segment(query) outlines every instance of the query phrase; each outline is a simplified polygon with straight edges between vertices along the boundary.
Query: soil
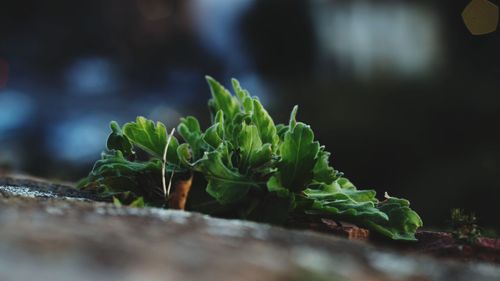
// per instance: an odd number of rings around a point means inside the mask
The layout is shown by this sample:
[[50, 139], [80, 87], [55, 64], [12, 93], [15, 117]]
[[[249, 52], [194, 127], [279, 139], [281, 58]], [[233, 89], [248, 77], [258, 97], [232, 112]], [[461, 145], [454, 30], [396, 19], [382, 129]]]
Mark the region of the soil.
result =
[[418, 242], [414, 243], [407, 243], [403, 245], [397, 245], [397, 248], [415, 252], [433, 255], [435, 257], [451, 259], [463, 261], [480, 261], [500, 264], [500, 239], [496, 239], [484, 237], [478, 238], [477, 242], [471, 244], [464, 241], [461, 241], [454, 239], [452, 233], [428, 231], [419, 231], [416, 236], [417, 236]]
[[344, 237], [351, 240], [369, 241], [374, 244], [405, 251], [415, 253], [431, 255], [435, 257], [466, 262], [486, 262], [500, 264], [500, 239], [484, 237], [479, 237], [475, 243], [470, 243], [455, 239], [451, 233], [421, 230], [416, 233], [417, 242], [402, 242], [388, 241], [371, 233], [366, 229], [343, 223], [340, 225], [333, 221], [325, 219], [318, 223], [310, 223], [307, 228], [318, 231]]

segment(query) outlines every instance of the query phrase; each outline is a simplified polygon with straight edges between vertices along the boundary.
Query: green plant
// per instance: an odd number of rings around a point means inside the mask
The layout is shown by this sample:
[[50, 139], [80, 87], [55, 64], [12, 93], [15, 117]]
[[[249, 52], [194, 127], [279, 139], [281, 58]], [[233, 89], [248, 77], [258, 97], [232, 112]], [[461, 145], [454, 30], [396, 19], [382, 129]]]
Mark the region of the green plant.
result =
[[461, 209], [451, 209], [451, 224], [453, 237], [458, 240], [471, 244], [476, 243], [481, 234], [481, 232], [478, 227], [477, 223], [477, 219], [475, 213], [468, 213]]
[[[202, 131], [197, 119], [191, 116], [181, 119], [177, 129], [185, 143], [180, 143], [175, 136], [169, 139], [164, 125], [139, 117], [135, 122], [127, 123], [122, 128], [115, 122], [111, 123], [111, 134], [101, 160], [97, 161], [88, 177], [80, 182], [80, 186], [98, 190], [102, 195], [113, 196], [127, 191], [137, 197], [143, 197], [147, 205], [166, 206], [170, 197], [161, 178], [163, 170], [174, 183], [192, 177], [193, 185], [187, 198], [187, 209], [222, 217], [238, 218], [277, 224], [284, 224], [302, 217], [318, 217], [346, 221], [368, 228], [396, 240], [416, 240], [414, 235], [417, 228], [423, 226], [419, 215], [410, 209], [408, 200], [386, 196], [384, 201], [378, 201], [374, 190], [359, 190], [346, 178], [329, 164], [330, 153], [316, 140], [310, 126], [296, 120], [298, 106], [292, 110], [288, 124], [276, 124], [256, 97], [252, 96], [240, 86], [237, 80], [232, 80], [235, 96], [213, 79], [206, 77], [212, 94], [209, 104], [212, 122], [210, 127]], [[138, 148], [150, 155], [147, 161], [137, 161], [135, 152]]]

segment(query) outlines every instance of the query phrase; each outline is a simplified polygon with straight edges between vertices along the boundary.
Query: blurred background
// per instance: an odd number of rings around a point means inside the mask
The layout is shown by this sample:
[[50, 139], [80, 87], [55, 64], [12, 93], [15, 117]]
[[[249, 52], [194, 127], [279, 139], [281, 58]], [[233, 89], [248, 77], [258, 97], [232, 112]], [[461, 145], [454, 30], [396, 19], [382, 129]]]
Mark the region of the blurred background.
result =
[[482, 225], [500, 229], [500, 31], [482, 36], [471, 36], [460, 16], [468, 0], [415, 1], [301, 0], [139, 0], [33, 1], [3, 1], [0, 5], [0, 168], [5, 171], [18, 171], [54, 179], [76, 181], [86, 175], [104, 148], [110, 119], [125, 123], [140, 115], [165, 122], [171, 129], [183, 115], [196, 115], [206, 125], [209, 119], [206, 103], [210, 94], [204, 79], [206, 73], [229, 86], [231, 77], [236, 77], [252, 94], [260, 97], [277, 123], [286, 122], [293, 104], [300, 104], [299, 119], [313, 126], [317, 137], [333, 154], [332, 165], [343, 172], [360, 188], [374, 188], [379, 192], [408, 198], [428, 226], [444, 226], [451, 208], [460, 207], [476, 212]]

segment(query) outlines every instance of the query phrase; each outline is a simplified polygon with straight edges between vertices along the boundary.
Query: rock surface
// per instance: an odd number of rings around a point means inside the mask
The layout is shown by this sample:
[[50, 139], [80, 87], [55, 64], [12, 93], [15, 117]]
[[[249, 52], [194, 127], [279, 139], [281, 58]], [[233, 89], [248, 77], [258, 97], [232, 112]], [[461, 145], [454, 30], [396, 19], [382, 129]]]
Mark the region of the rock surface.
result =
[[482, 263], [468, 264], [439, 260], [425, 256], [411, 255], [323, 234], [307, 231], [293, 231], [258, 223], [218, 219], [194, 213], [152, 208], [140, 209], [114, 206], [108, 203], [92, 201], [92, 196], [63, 185], [56, 185], [27, 178], [23, 179], [0, 177], [0, 281], [37, 280], [121, 280], [289, 280], [500, 280], [500, 267]]

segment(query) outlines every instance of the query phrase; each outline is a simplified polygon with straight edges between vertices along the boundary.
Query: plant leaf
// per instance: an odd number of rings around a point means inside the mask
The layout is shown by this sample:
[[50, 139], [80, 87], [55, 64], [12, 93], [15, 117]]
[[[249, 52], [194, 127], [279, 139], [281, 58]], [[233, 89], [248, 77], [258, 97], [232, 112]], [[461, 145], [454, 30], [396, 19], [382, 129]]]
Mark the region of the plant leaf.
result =
[[261, 167], [263, 165], [269, 164], [273, 159], [273, 150], [271, 144], [267, 143], [266, 143], [251, 154], [250, 159], [250, 166], [254, 169]]
[[85, 188], [91, 186], [102, 187], [110, 194], [126, 192], [131, 192], [138, 196], [144, 196], [146, 200], [154, 205], [161, 205], [164, 201], [164, 197], [161, 188], [161, 169], [162, 165], [161, 160], [155, 159], [146, 162], [130, 161], [125, 159], [121, 151], [112, 151], [107, 153], [102, 153], [102, 159], [98, 160], [89, 174], [84, 184], [81, 188]]
[[181, 118], [181, 122], [178, 126], [178, 131], [181, 136], [189, 145], [191, 149], [192, 153], [192, 158], [196, 160], [202, 157], [204, 151], [208, 148], [206, 144], [203, 140], [203, 134], [201, 131], [200, 126], [198, 121], [195, 117], [189, 116], [185, 118]]
[[276, 174], [275, 176], [271, 176], [267, 182], [267, 187], [269, 191], [269, 192], [273, 193], [273, 192], [277, 194], [280, 197], [286, 197], [290, 196], [290, 190], [282, 186], [279, 175], [278, 177]]
[[388, 198], [382, 202], [376, 207], [381, 211], [387, 214], [389, 221], [371, 220], [364, 222], [367, 226], [372, 228], [382, 234], [396, 240], [416, 241], [415, 233], [418, 228], [423, 226], [423, 222], [417, 213], [409, 207], [409, 200], [386, 196]]
[[320, 184], [319, 187], [306, 189], [303, 193], [305, 194], [306, 198], [314, 200], [312, 208], [314, 210], [309, 210], [308, 213], [322, 214], [326, 216], [330, 216], [347, 219], [354, 220], [365, 218], [384, 220], [388, 219], [387, 215], [375, 207], [377, 202], [375, 195], [375, 191], [371, 190], [364, 190], [360, 191], [356, 190], [344, 190], [336, 181], [331, 184]]
[[334, 170], [329, 164], [329, 159], [330, 153], [325, 151], [324, 152], [324, 147], [321, 147], [316, 159], [316, 162], [314, 166], [313, 171], [314, 176], [313, 177], [315, 181], [324, 183], [328, 184], [334, 181], [337, 177], [337, 171]]
[[216, 120], [214, 124], [207, 129], [204, 134], [203, 137], [204, 142], [211, 146], [214, 149], [218, 148], [222, 143], [225, 135], [224, 122], [224, 118], [223, 111], [219, 110], [217, 113], [215, 120]]
[[268, 113], [263, 107], [261, 103], [257, 99], [253, 99], [253, 107], [252, 122], [257, 126], [260, 137], [263, 143], [269, 143], [275, 146], [278, 144], [279, 138], [277, 134], [276, 127], [272, 119]]
[[297, 124], [296, 117], [298, 110], [298, 105], [295, 105], [292, 110], [291, 114], [290, 115], [289, 125], [288, 126], [289, 130], [293, 130]]
[[[124, 134], [129, 138], [132, 143], [150, 154], [156, 158], [161, 159], [167, 142], [167, 133], [165, 125], [160, 122], [154, 123], [154, 122], [143, 117], [137, 117], [136, 122], [126, 123], [123, 127]], [[167, 151], [167, 162], [175, 164], [179, 162], [177, 155], [178, 140], [173, 136]]]
[[122, 203], [120, 201], [117, 197], [113, 196], [112, 198], [113, 202], [113, 205], [116, 207], [122, 207]]
[[[371, 190], [357, 190], [346, 178], [342, 178], [329, 185], [322, 185], [316, 189], [306, 189], [304, 192], [306, 198], [313, 200], [313, 205], [306, 209], [306, 213], [325, 216], [345, 220], [366, 227], [392, 239], [399, 240], [416, 241], [415, 235], [416, 229], [422, 226], [422, 222], [417, 213], [409, 208], [409, 204], [408, 200], [391, 197], [379, 204], [375, 196], [375, 191]], [[341, 187], [343, 183], [345, 188]]]
[[254, 125], [247, 125], [243, 124], [242, 129], [239, 135], [238, 142], [241, 153], [240, 166], [241, 170], [245, 173], [249, 169], [251, 165], [255, 160], [255, 157], [253, 160], [252, 158], [257, 156], [256, 153], [262, 146], [262, 142], [259, 136], [258, 128]]
[[233, 78], [232, 81], [233, 88], [235, 93], [239, 100], [245, 112], [245, 113], [249, 113], [253, 112], [254, 108], [253, 104], [253, 100], [250, 95], [247, 91], [241, 88], [240, 84], [237, 80]]
[[127, 157], [133, 157], [134, 155], [132, 143], [130, 141], [127, 136], [125, 136], [122, 130], [118, 124], [117, 122], [113, 121], [110, 123], [110, 127], [112, 131], [112, 132], [109, 136], [107, 142], [107, 146], [108, 150], [120, 150], [126, 158]]
[[248, 192], [250, 188], [258, 186], [257, 184], [247, 177], [227, 167], [223, 161], [223, 157], [224, 153], [221, 153], [221, 149], [212, 152], [206, 153], [204, 157], [199, 162], [199, 166], [208, 183], [206, 191], [221, 204], [227, 204], [235, 202], [243, 198]]
[[304, 124], [299, 122], [294, 127], [285, 134], [284, 140], [280, 147], [281, 160], [278, 165], [282, 185], [287, 188], [295, 192], [304, 190], [313, 178], [313, 168], [315, 164], [315, 159], [320, 147], [318, 142], [314, 141], [314, 135], [310, 127]]
[[206, 79], [209, 85], [212, 95], [212, 99], [209, 100], [209, 106], [211, 109], [213, 114], [221, 110], [223, 111], [225, 116], [229, 119], [232, 119], [236, 113], [240, 111], [239, 103], [236, 97], [232, 96], [229, 91], [225, 89], [222, 85], [211, 77], [206, 75]]
[[140, 208], [144, 208], [145, 206], [144, 198], [143, 197], [139, 197], [133, 201], [128, 205], [129, 207]]

